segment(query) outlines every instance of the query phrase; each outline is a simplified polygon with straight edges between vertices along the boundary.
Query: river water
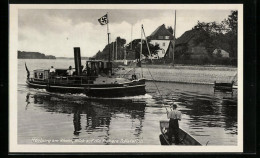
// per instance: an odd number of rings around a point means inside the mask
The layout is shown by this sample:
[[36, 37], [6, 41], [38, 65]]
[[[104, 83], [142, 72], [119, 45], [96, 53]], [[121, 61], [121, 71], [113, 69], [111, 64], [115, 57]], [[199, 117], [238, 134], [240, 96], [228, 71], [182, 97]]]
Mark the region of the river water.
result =
[[115, 144], [148, 145], [160, 145], [159, 136], [160, 132], [159, 125], [159, 120], [167, 120], [165, 107], [169, 109], [169, 105], [175, 102], [182, 113], [182, 120], [179, 122], [181, 127], [204, 145], [237, 145], [237, 94], [235, 90], [233, 94], [225, 92], [214, 92], [213, 85], [188, 84], [156, 82], [162, 96], [161, 97], [153, 82], [146, 82], [146, 88], [147, 94], [142, 96], [118, 98], [113, 99], [97, 98], [89, 98], [81, 94], [70, 94], [50, 93], [44, 90], [38, 89], [28, 88], [26, 84], [26, 71], [24, 65], [26, 63], [30, 71], [34, 69], [45, 69], [53, 66], [56, 68], [67, 68], [74, 65], [74, 60], [64, 60], [60, 59], [54, 60], [40, 60], [18, 59], [18, 144], [70, 144], [86, 145], [107, 144], [111, 145]]

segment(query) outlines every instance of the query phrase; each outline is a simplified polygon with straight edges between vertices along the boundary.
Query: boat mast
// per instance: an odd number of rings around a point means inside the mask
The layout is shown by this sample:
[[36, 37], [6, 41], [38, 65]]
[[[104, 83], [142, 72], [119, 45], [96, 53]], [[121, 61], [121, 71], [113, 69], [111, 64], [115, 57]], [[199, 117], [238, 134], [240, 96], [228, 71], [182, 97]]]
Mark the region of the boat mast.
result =
[[141, 26], [141, 42], [140, 51], [140, 55], [139, 59], [140, 65], [141, 67], [141, 62], [142, 48], [142, 31], [143, 23]]
[[172, 66], [174, 66], [174, 53], [175, 49], [176, 35], [176, 9], [175, 11], [175, 18], [174, 29], [174, 33], [173, 46], [172, 59]]
[[[145, 32], [142, 24], [142, 29], [146, 43], [149, 54], [149, 56], [152, 57], [150, 51], [149, 46], [146, 35], [145, 36]], [[151, 59], [152, 64], [153, 63], [152, 58]]]

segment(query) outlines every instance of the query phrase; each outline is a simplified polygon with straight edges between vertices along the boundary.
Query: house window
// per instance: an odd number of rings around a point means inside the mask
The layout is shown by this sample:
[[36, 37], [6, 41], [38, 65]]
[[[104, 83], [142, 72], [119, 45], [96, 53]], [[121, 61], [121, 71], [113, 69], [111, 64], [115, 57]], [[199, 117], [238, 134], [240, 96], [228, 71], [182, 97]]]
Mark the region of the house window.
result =
[[159, 39], [163, 39], [163, 36], [158, 36]]
[[162, 46], [165, 46], [165, 42], [164, 43], [163, 41]]
[[169, 39], [169, 36], [165, 36], [165, 39]]

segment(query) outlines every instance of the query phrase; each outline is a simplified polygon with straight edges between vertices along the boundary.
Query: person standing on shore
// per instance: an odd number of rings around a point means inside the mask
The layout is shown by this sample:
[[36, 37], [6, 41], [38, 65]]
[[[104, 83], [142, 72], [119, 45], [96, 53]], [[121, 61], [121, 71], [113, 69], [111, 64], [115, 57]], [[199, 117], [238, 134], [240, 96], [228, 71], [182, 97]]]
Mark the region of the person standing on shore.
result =
[[175, 141], [174, 141], [177, 146], [179, 143], [179, 125], [178, 121], [182, 120], [181, 119], [181, 115], [182, 115], [180, 111], [177, 110], [177, 106], [176, 104], [172, 104], [171, 107], [172, 107], [172, 111], [168, 112], [167, 110], [167, 118], [170, 119], [169, 122], [169, 130], [168, 135], [169, 139], [169, 143], [172, 144], [172, 137], [174, 134]]

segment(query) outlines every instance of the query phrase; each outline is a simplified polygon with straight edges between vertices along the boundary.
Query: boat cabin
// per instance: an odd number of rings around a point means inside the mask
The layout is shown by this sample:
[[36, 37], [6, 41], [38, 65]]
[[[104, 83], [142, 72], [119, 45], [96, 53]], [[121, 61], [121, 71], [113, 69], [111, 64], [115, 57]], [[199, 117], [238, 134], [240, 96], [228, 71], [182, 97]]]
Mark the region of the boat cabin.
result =
[[[112, 62], [106, 62], [95, 60], [91, 60], [93, 61], [87, 61], [86, 64], [84, 71], [83, 69], [81, 75], [76, 75], [76, 70], [74, 69], [72, 69], [74, 78], [75, 77], [78, 76], [84, 77], [85, 76], [97, 77], [98, 75], [107, 76], [105, 75], [110, 76], [112, 73]], [[34, 73], [33, 78], [36, 80], [43, 80], [50, 79], [54, 77], [57, 78], [55, 77], [70, 76], [67, 74], [67, 70], [69, 69], [55, 69], [55, 73], [50, 73], [49, 70], [39, 69], [35, 70], [34, 69], [33, 75]]]
[[88, 75], [86, 76], [91, 76], [106, 75], [110, 76], [112, 73], [112, 62], [106, 62], [93, 60], [91, 61], [87, 61], [86, 64], [86, 68], [88, 69], [83, 70], [83, 75], [86, 74]]
[[49, 70], [39, 69], [33, 71], [34, 77], [34, 79], [39, 80], [41, 80], [48, 79], [49, 75]]

